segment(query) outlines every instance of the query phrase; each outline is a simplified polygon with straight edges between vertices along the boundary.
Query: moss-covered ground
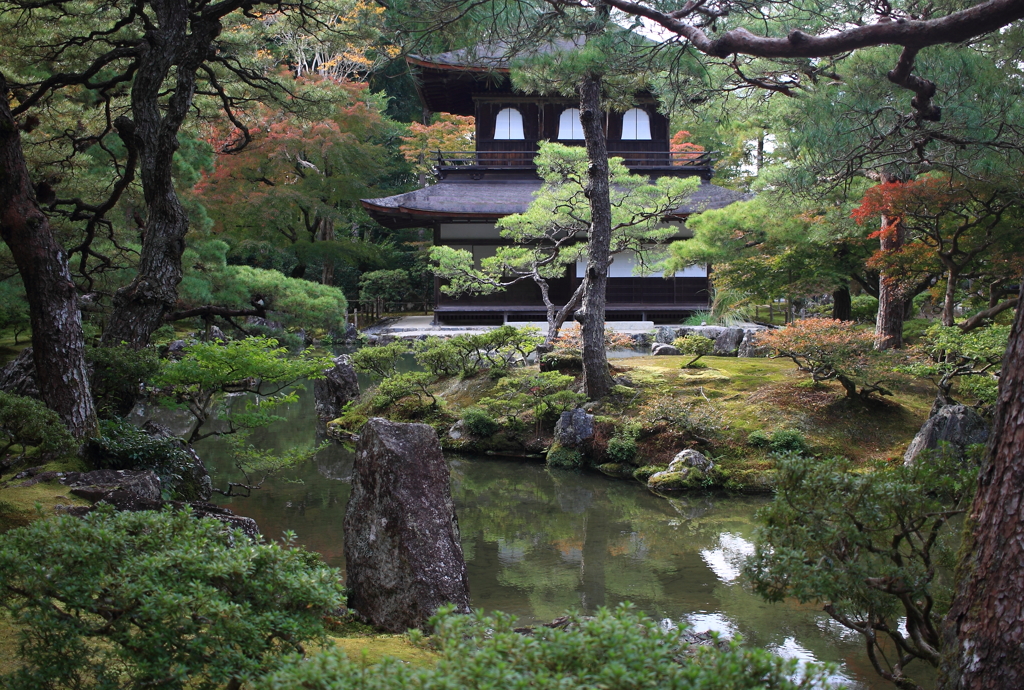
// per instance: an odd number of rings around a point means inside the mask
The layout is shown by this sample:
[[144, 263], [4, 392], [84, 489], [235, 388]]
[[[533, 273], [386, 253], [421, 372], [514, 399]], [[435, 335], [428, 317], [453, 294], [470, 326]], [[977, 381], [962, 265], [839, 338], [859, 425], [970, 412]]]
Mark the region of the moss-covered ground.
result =
[[[646, 356], [613, 361], [612, 372], [617, 384], [608, 398], [588, 407], [598, 421], [595, 437], [586, 450], [585, 464], [616, 476], [645, 480], [651, 473], [665, 468], [678, 451], [693, 447], [713, 459], [719, 470], [713, 485], [738, 490], [770, 490], [774, 460], [770, 449], [747, 440], [754, 431], [768, 437], [779, 431], [798, 435], [807, 452], [819, 455], [841, 455], [858, 462], [899, 457], [927, 418], [935, 393], [928, 383], [906, 379], [894, 388], [891, 396], [849, 399], [840, 385], [830, 382], [815, 384], [788, 360], [763, 358], [703, 357], [695, 368], [683, 368], [690, 356]], [[538, 424], [527, 412], [516, 429], [507, 428], [486, 437], [451, 439], [447, 433], [465, 409], [492, 395], [496, 381], [485, 371], [466, 379], [440, 379], [431, 387], [439, 403], [430, 406], [410, 397], [384, 409], [375, 409], [367, 400], [352, 407], [332, 427], [355, 433], [370, 415], [434, 425], [446, 449], [460, 452], [534, 455], [546, 452], [553, 442], [551, 422]], [[619, 452], [626, 437], [629, 452]], [[511, 376], [527, 373], [518, 369]]]

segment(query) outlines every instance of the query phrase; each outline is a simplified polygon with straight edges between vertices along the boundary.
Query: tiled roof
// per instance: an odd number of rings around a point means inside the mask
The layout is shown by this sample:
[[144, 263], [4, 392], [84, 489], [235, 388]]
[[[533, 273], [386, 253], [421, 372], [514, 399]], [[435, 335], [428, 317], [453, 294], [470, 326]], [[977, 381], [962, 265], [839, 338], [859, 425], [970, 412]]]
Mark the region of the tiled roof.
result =
[[[363, 205], [378, 222], [390, 227], [416, 227], [442, 221], [446, 218], [493, 220], [510, 214], [524, 212], [532, 201], [541, 184], [539, 180], [448, 180], [410, 192], [388, 197], [362, 200]], [[745, 194], [709, 183], [704, 181], [686, 203], [675, 211], [675, 215], [683, 216], [724, 207], [734, 202], [751, 198]]]

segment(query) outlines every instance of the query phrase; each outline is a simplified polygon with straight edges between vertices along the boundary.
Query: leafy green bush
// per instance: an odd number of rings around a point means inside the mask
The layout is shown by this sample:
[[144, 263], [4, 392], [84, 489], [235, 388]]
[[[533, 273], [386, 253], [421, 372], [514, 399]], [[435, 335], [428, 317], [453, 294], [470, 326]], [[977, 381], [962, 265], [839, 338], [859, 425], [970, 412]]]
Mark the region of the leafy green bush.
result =
[[359, 371], [365, 372], [378, 379], [385, 379], [395, 373], [398, 361], [409, 349], [405, 343], [395, 341], [386, 345], [363, 347], [349, 355], [353, 366]]
[[8, 690], [37, 690], [41, 688], [119, 689], [154, 687], [171, 689], [233, 687], [276, 669], [307, 641], [325, 642], [322, 616], [344, 604], [339, 572], [323, 565], [318, 556], [291, 544], [253, 543], [241, 531], [229, 531], [221, 521], [194, 518], [189, 512], [117, 512], [102, 508], [82, 518], [64, 516], [38, 521], [0, 536], [0, 602], [20, 631], [22, 667], [0, 680]]
[[940, 404], [954, 404], [952, 392], [955, 383], [959, 390], [971, 396], [980, 404], [994, 404], [998, 385], [998, 376], [1011, 331], [1009, 326], [993, 325], [965, 332], [955, 326], [949, 327], [934, 323], [927, 331], [920, 346], [911, 350], [916, 360], [897, 369], [907, 373], [929, 379], [937, 388], [937, 399]]
[[359, 282], [360, 286], [359, 299], [366, 300], [381, 299], [385, 304], [385, 309], [392, 310], [400, 306], [412, 290], [408, 271], [401, 269], [371, 271], [361, 275]]
[[186, 501], [202, 500], [209, 497], [209, 488], [202, 485], [209, 482], [202, 468], [196, 467], [194, 459], [185, 449], [181, 439], [152, 436], [124, 419], [100, 420], [97, 437], [90, 440], [86, 446], [86, 456], [92, 466], [98, 469], [129, 470], [151, 470], [158, 475], [165, 498]]
[[811, 667], [804, 673], [797, 673], [797, 661], [785, 661], [762, 650], [745, 648], [735, 641], [721, 647], [701, 646], [692, 658], [679, 662], [686, 648], [682, 629], [667, 628], [621, 604], [614, 612], [602, 608], [590, 620], [573, 614], [566, 630], [537, 627], [532, 635], [517, 634], [515, 617], [505, 614], [454, 615], [445, 609], [430, 621], [436, 633], [428, 640], [442, 656], [433, 668], [416, 668], [392, 659], [373, 666], [350, 660], [339, 650], [321, 652], [305, 663], [289, 665], [256, 683], [255, 690], [334, 690], [344, 688], [361, 688], [379, 690], [475, 690], [481, 688], [534, 688], [540, 690], [588, 690], [594, 688], [645, 690], [751, 690], [765, 688], [792, 690], [820, 687], [827, 674], [821, 669]]
[[851, 314], [853, 319], [860, 322], [869, 323], [875, 321], [878, 309], [878, 299], [867, 295], [858, 295], [851, 298]]
[[762, 527], [758, 530], [756, 548], [745, 569], [757, 593], [769, 601], [780, 601], [788, 597], [824, 605], [824, 610], [838, 623], [864, 636], [877, 673], [894, 675], [900, 688], [917, 685], [905, 676], [907, 663], [918, 659], [933, 666], [939, 665], [941, 624], [952, 597], [952, 574], [961, 528], [954, 519], [970, 507], [978, 466], [958, 460], [955, 453], [938, 452], [909, 466], [878, 463], [868, 473], [842, 458], [821, 459], [792, 455], [779, 457], [775, 500], [758, 514]]
[[433, 376], [427, 372], [409, 372], [407, 373], [395, 374], [382, 380], [379, 384], [372, 402], [375, 407], [382, 409], [387, 407], [399, 400], [408, 396], [416, 395], [422, 405], [424, 396], [428, 396], [431, 405], [436, 405], [437, 401], [434, 395], [429, 391], [428, 386], [433, 380]]
[[683, 337], [675, 339], [672, 344], [679, 350], [681, 354], [690, 355], [694, 355], [693, 359], [683, 365], [683, 368], [693, 367], [700, 358], [713, 352], [715, 343], [713, 339], [697, 334], [692, 333]]
[[767, 448], [770, 444], [770, 439], [767, 433], [762, 430], [755, 430], [748, 435], [747, 442], [751, 446], [759, 448]]
[[545, 372], [549, 371], [568, 372], [579, 372], [583, 371], [582, 357], [580, 352], [576, 350], [556, 350], [556, 351], [542, 355], [539, 364], [540, 371]]
[[502, 419], [507, 428], [510, 423], [517, 426], [522, 415], [528, 411], [532, 411], [537, 429], [546, 424], [553, 425], [561, 413], [577, 406], [586, 399], [584, 395], [576, 393], [568, 389], [574, 380], [572, 376], [564, 375], [557, 372], [529, 372], [503, 378], [492, 390], [492, 395], [479, 401], [480, 405], [496, 418]]
[[156, 348], [152, 347], [136, 349], [126, 345], [109, 347], [98, 347], [87, 349], [87, 357], [93, 365], [92, 389], [98, 412], [105, 417], [126, 416], [134, 406], [139, 394], [142, 383], [151, 377], [158, 371], [160, 364]]
[[518, 328], [506, 325], [483, 333], [458, 335], [445, 339], [432, 336], [416, 344], [416, 361], [436, 376], [472, 376], [482, 368], [494, 370], [506, 370], [518, 364], [525, 364], [526, 357], [544, 340], [536, 335], [536, 329], [530, 327]]
[[768, 445], [771, 451], [777, 453], [805, 453], [807, 450], [806, 440], [802, 433], [796, 430], [778, 430], [772, 433]]
[[611, 462], [629, 464], [634, 460], [638, 452], [636, 441], [641, 431], [640, 424], [633, 422], [622, 425], [616, 430], [615, 434], [608, 442], [606, 454]]
[[463, 413], [462, 418], [467, 430], [472, 434], [479, 437], [484, 438], [492, 436], [500, 431], [500, 425], [485, 411], [478, 408], [468, 408]]
[[38, 452], [51, 453], [69, 453], [76, 447], [77, 443], [56, 413], [45, 406], [41, 401], [0, 391], [0, 457], [6, 454], [11, 447], [17, 445], [22, 447], [23, 451], [28, 447], [35, 447]]

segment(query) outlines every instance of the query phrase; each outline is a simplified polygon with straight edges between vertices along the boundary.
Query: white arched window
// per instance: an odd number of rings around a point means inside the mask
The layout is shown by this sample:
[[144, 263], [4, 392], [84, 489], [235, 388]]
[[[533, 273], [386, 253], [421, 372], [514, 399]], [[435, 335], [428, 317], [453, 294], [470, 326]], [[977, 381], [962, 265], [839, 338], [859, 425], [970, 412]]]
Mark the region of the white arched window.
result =
[[503, 140], [525, 140], [522, 115], [517, 109], [511, 108], [505, 108], [498, 112], [495, 124], [495, 130], [494, 139]]
[[576, 108], [570, 108], [563, 111], [560, 116], [557, 140], [583, 140], [584, 136], [580, 119], [580, 111]]
[[625, 112], [623, 116], [622, 140], [651, 140], [650, 118], [647, 112], [641, 109], [634, 108]]

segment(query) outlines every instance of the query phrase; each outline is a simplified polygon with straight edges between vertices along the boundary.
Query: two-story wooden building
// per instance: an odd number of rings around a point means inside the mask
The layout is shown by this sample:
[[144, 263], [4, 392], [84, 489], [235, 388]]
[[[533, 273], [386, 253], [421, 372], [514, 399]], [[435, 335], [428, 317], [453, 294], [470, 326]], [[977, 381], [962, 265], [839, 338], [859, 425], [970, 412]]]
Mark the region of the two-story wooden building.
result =
[[[540, 141], [548, 140], [570, 145], [583, 145], [577, 102], [564, 98], [517, 94], [511, 88], [508, 71], [498, 56], [476, 53], [470, 60], [463, 50], [426, 57], [408, 58], [417, 73], [419, 97], [429, 111], [476, 116], [476, 152], [439, 153], [435, 168], [439, 183], [403, 194], [361, 201], [372, 217], [391, 228], [432, 227], [434, 244], [470, 250], [478, 261], [493, 254], [497, 246], [506, 243], [493, 224], [504, 216], [525, 211], [542, 184], [533, 161]], [[639, 95], [636, 106], [624, 112], [607, 112], [604, 121], [610, 155], [622, 157], [632, 172], [654, 176], [700, 176], [702, 184], [683, 207], [676, 210], [666, 221], [680, 224], [679, 237], [686, 237], [685, 218], [692, 213], [723, 207], [742, 198], [742, 194], [709, 183], [713, 173], [711, 155], [670, 152], [669, 120], [657, 110], [654, 97]], [[610, 267], [607, 297], [607, 320], [649, 320], [658, 323], [676, 323], [692, 312], [709, 307], [708, 277], [705, 267], [693, 266], [667, 279], [659, 275], [635, 276], [635, 260], [619, 255]], [[451, 297], [442, 293], [435, 281], [435, 317], [438, 322], [485, 323], [545, 320], [539, 289], [531, 282], [520, 283], [504, 292], [479, 296]], [[553, 301], [564, 304], [584, 274], [585, 266], [570, 267], [564, 277], [550, 282]]]

